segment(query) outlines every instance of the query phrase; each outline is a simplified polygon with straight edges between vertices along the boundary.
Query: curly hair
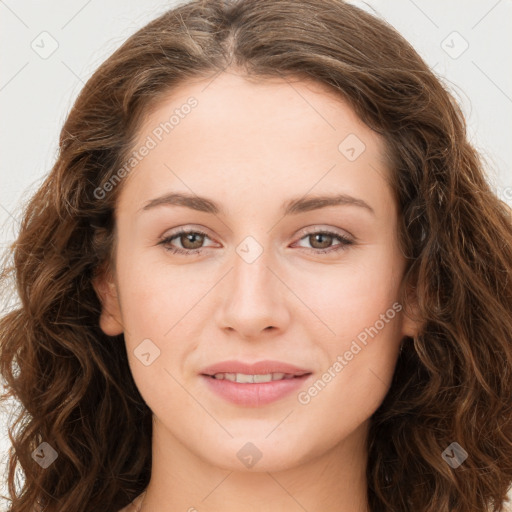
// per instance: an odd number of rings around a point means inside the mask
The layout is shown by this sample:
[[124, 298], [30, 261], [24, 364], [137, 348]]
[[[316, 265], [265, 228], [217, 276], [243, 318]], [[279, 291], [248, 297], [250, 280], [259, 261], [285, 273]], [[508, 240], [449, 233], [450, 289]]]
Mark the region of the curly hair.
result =
[[[372, 512], [434, 512], [503, 511], [512, 478], [512, 227], [510, 207], [489, 188], [481, 158], [469, 141], [460, 106], [409, 43], [387, 23], [342, 0], [198, 0], [177, 5], [135, 33], [97, 69], [79, 94], [61, 130], [57, 161], [38, 190], [25, 204], [19, 234], [5, 254], [1, 282], [4, 289], [15, 289], [19, 299], [0, 320], [0, 372], [7, 387], [2, 402], [12, 397], [21, 405], [9, 429], [8, 489], [11, 512], [83, 512], [93, 510], [115, 512], [129, 503], [147, 487], [151, 471], [152, 413], [140, 395], [129, 368], [123, 335], [109, 337], [99, 327], [101, 304], [91, 282], [99, 270], [112, 264], [116, 200], [123, 185], [107, 186], [129, 156], [142, 120], [173, 88], [192, 79], [210, 77], [230, 67], [253, 78], [290, 77], [312, 79], [327, 86], [354, 109], [359, 118], [384, 138], [392, 170], [391, 183], [399, 209], [400, 247], [408, 261], [403, 278], [412, 288], [421, 331], [414, 339], [408, 337], [399, 356], [389, 392], [370, 420], [367, 469], [368, 499]], [[441, 453], [455, 441], [469, 454], [456, 470], [444, 461]], [[33, 454], [44, 441], [59, 455], [47, 469], [35, 463]], [[24, 482], [16, 484], [17, 472], [23, 473]], [[409, 295], [402, 302], [407, 306], [414, 300]]]

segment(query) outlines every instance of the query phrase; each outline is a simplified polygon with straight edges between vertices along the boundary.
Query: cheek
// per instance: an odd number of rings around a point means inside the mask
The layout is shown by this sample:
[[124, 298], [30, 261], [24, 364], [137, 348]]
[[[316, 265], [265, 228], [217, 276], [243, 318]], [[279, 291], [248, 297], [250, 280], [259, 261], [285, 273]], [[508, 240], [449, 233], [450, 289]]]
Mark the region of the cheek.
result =
[[320, 318], [329, 329], [325, 333], [336, 336], [338, 340], [354, 337], [360, 332], [374, 324], [396, 302], [400, 282], [393, 271], [394, 262], [384, 256], [376, 261], [359, 262], [355, 265], [347, 265], [339, 268], [324, 276], [313, 276], [303, 283], [302, 288], [298, 293], [304, 299], [304, 303]]
[[[201, 313], [202, 299], [208, 290], [206, 280], [194, 282], [188, 273], [179, 267], [172, 269], [162, 266], [162, 256], [138, 254], [133, 250], [130, 255], [118, 262], [117, 272], [121, 293], [120, 299], [122, 319], [125, 331], [125, 341], [134, 377], [146, 375], [146, 370], [151, 369], [151, 379], [155, 378], [155, 372], [165, 372], [158, 377], [167, 380], [169, 376], [164, 369], [172, 370], [194, 346], [194, 341], [197, 337], [197, 318]], [[150, 366], [145, 367], [137, 358], [138, 354], [145, 353], [146, 349], [151, 353], [150, 361], [156, 356]]]
[[201, 284], [192, 282], [188, 273], [179, 267], [171, 269], [161, 263], [166, 261], [157, 249], [150, 254], [141, 254], [134, 251], [129, 256], [119, 260], [117, 270], [121, 291], [121, 305], [124, 324], [128, 332], [144, 336], [152, 333], [161, 338], [169, 331], [204, 294]]
[[[339, 270], [339, 274], [327, 284], [316, 281], [316, 293], [308, 292], [309, 305], [330, 329], [322, 328], [325, 334], [315, 338], [326, 356], [323, 371], [313, 388], [307, 391], [306, 401], [310, 398], [313, 411], [337, 410], [340, 415], [352, 418], [348, 422], [354, 425], [370, 416], [382, 401], [388, 390], [393, 375], [401, 339], [401, 308], [398, 302], [399, 278], [396, 272], [396, 262], [382, 251], [379, 256]], [[333, 422], [333, 428], [337, 428], [338, 423]]]
[[120, 301], [126, 348], [131, 372], [141, 395], [149, 407], [154, 411], [164, 411], [169, 405], [169, 396], [174, 396], [173, 411], [185, 407], [185, 401], [179, 399], [183, 394], [181, 388], [171, 376], [179, 374], [177, 365], [184, 359], [186, 352], [190, 350], [190, 345], [178, 342], [187, 338], [183, 329], [187, 324], [187, 312], [191, 309], [194, 297], [187, 298], [187, 288], [184, 283], [180, 282], [179, 271], [172, 273], [159, 271], [160, 265], [134, 253], [120, 261], [117, 267], [117, 273], [121, 291]]
[[[322, 417], [323, 429], [330, 434], [332, 440], [345, 437], [370, 418], [381, 404], [389, 390], [395, 367], [399, 348], [399, 332], [397, 328], [399, 321], [397, 314], [379, 329], [375, 327], [373, 322], [367, 331], [352, 322], [346, 329], [356, 334], [338, 336], [335, 342], [325, 343], [324, 346], [328, 352], [326, 364], [310, 387], [303, 390], [299, 401], [306, 417], [315, 421]], [[363, 336], [357, 337], [360, 332], [367, 337], [362, 342]]]

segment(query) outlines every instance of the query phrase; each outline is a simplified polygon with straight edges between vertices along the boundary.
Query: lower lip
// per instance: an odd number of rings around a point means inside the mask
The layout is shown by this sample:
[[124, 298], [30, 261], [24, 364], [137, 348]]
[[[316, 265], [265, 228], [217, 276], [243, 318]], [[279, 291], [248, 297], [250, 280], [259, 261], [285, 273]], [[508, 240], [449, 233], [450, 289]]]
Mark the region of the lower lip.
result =
[[286, 396], [302, 387], [304, 383], [312, 374], [307, 374], [303, 376], [263, 383], [241, 383], [230, 381], [226, 379], [216, 379], [205, 375], [201, 375], [211, 390], [223, 398], [230, 402], [240, 406], [253, 407], [257, 407], [271, 403], [280, 399]]

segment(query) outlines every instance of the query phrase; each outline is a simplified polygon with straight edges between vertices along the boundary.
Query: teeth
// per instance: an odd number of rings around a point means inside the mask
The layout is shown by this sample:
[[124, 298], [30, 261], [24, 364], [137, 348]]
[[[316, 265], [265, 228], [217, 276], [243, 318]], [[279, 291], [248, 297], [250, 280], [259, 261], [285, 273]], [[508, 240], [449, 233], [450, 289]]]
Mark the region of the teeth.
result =
[[244, 383], [263, 383], [278, 380], [289, 379], [295, 377], [291, 374], [279, 373], [264, 374], [256, 375], [252, 375], [237, 373], [219, 373], [214, 375], [213, 374], [213, 378], [221, 380], [225, 379], [233, 382]]

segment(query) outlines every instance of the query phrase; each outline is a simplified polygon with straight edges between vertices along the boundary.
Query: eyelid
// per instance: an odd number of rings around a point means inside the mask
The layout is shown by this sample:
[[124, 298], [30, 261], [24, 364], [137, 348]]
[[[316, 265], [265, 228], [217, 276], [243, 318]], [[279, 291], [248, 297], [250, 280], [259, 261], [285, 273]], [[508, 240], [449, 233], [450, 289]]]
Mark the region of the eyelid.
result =
[[[195, 234], [199, 234], [211, 241], [214, 242], [216, 241], [208, 234], [206, 229], [191, 226], [183, 227], [184, 226], [172, 230], [169, 232], [166, 231], [159, 239], [158, 244], [163, 244], [172, 239], [179, 239], [180, 235]], [[206, 246], [199, 249], [195, 249], [185, 250], [190, 252], [192, 251], [203, 250], [213, 246], [209, 245], [211, 246]]]
[[327, 232], [338, 235], [338, 236], [347, 238], [351, 238], [354, 242], [358, 239], [353, 235], [349, 231], [338, 228], [331, 226], [318, 224], [314, 224], [301, 229], [296, 236], [302, 238], [305, 236], [319, 232]]
[[192, 224], [188, 225], [181, 226], [167, 230], [159, 237], [159, 240], [167, 239], [168, 238], [173, 237], [179, 234], [192, 232], [195, 233], [201, 233], [208, 237], [209, 239], [213, 240], [213, 238], [210, 234], [210, 230], [202, 226]]

